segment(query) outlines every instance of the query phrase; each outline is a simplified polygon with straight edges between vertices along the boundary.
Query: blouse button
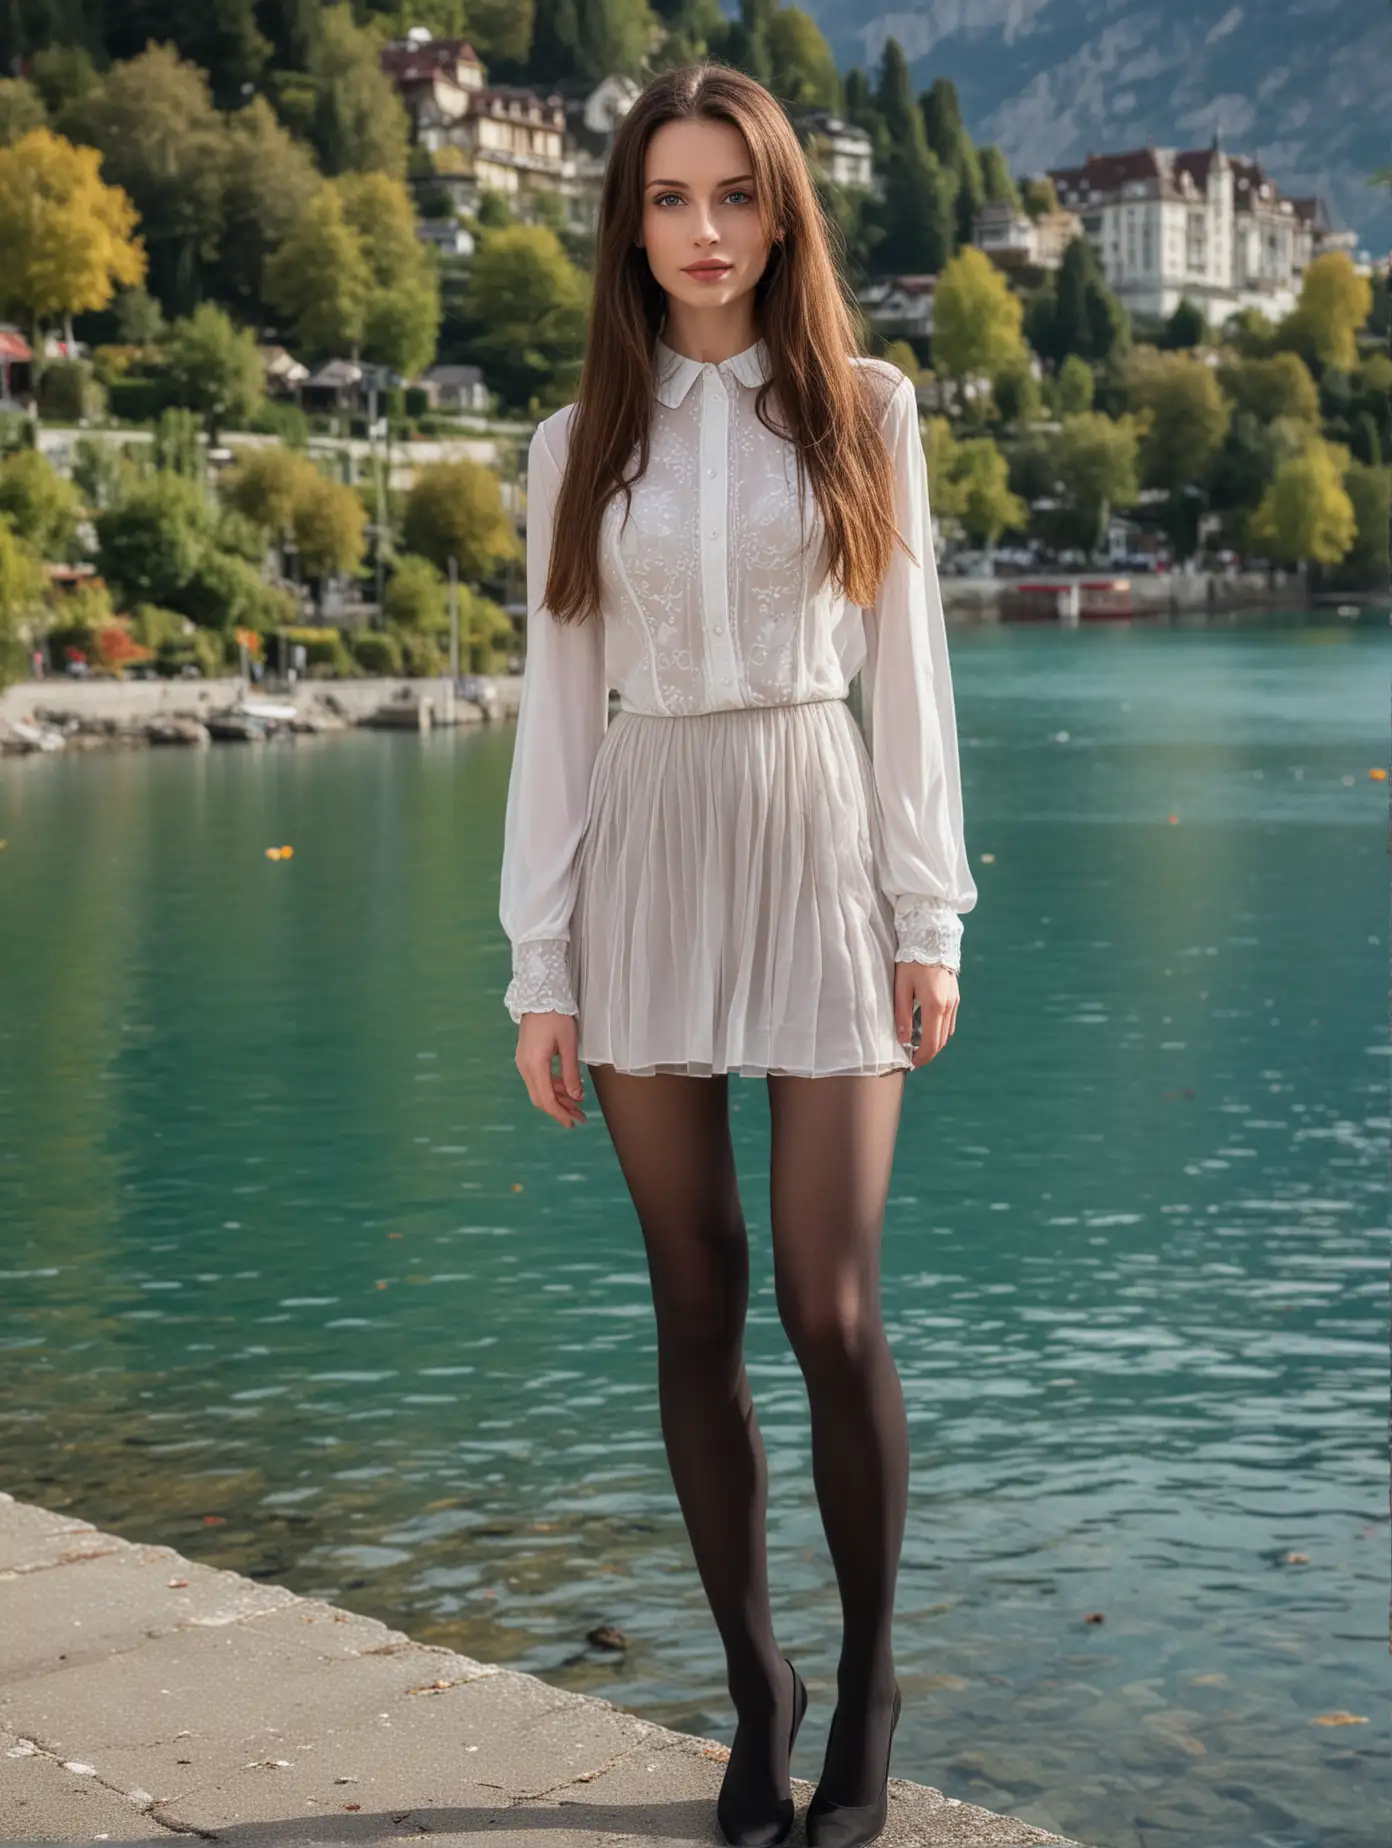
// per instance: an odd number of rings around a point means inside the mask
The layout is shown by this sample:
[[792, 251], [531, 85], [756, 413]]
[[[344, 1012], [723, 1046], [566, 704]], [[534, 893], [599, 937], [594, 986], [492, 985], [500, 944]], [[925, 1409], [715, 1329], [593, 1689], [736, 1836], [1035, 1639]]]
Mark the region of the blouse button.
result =
[[710, 529], [707, 536], [712, 539], [716, 539], [718, 536], [718, 529]]
[[718, 472], [715, 467], [709, 467], [707, 473], [710, 478], [715, 478]]
[[725, 633], [723, 625], [717, 624], [714, 627], [714, 633], [718, 635]]

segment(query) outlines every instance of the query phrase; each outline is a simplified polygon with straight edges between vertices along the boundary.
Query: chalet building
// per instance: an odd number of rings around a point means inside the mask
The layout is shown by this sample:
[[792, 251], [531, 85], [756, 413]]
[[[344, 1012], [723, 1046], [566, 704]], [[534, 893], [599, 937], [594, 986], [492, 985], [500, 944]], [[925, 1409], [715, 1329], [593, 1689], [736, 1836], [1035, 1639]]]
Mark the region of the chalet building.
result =
[[1124, 153], [1088, 156], [1080, 166], [1049, 171], [1061, 205], [1081, 218], [1083, 230], [1098, 252], [1108, 285], [1131, 312], [1168, 317], [1185, 296], [1201, 305], [1213, 326], [1249, 307], [1276, 321], [1294, 306], [1305, 270], [1315, 255], [1343, 240], [1329, 225], [1320, 201], [1284, 198], [1256, 160], [1229, 154], [1216, 135], [1209, 147], [1185, 152], [1149, 146]]
[[1027, 282], [1058, 269], [1068, 243], [1082, 233], [1082, 223], [1075, 212], [1063, 209], [1034, 218], [1009, 202], [989, 202], [976, 213], [973, 223], [973, 242], [1002, 270]]
[[847, 122], [826, 110], [802, 110], [792, 114], [793, 125], [814, 173], [826, 183], [843, 187], [874, 188], [873, 147], [869, 134], [863, 129]]
[[386, 45], [380, 53], [381, 66], [394, 84], [409, 114], [414, 144], [438, 158], [437, 173], [459, 205], [472, 205], [482, 189], [494, 190], [519, 205], [535, 190], [561, 191], [567, 168], [564, 106], [561, 97], [520, 86], [487, 84], [483, 63], [466, 39], [434, 39], [422, 28], [413, 28], [406, 38]]
[[917, 274], [877, 278], [861, 290], [858, 299], [869, 322], [888, 338], [926, 339], [931, 337], [933, 322], [933, 298], [938, 279], [935, 275]]

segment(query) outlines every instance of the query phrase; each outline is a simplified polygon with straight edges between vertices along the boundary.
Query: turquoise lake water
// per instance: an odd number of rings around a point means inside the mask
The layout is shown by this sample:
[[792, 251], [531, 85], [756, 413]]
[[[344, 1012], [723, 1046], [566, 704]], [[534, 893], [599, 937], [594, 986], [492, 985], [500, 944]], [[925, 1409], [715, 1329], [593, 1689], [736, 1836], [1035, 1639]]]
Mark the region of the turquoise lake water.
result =
[[[941, 1057], [909, 1078], [884, 1241], [884, 1314], [909, 1405], [914, 1475], [895, 1626], [904, 1707], [893, 1771], [1111, 1848], [1373, 1848], [1392, 1809], [1387, 1741], [1388, 783], [1389, 659], [1386, 613], [1172, 627], [954, 628], [952, 645], [976, 911], [967, 919], [958, 1031]], [[657, 1420], [652, 1309], [640, 1236], [598, 1108], [572, 1133], [532, 1110], [514, 1066], [496, 874], [512, 727], [410, 737], [365, 733], [286, 744], [0, 762], [0, 1483], [17, 1495], [379, 1617], [406, 1630], [720, 1740], [733, 1734], [722, 1660], [671, 1488]], [[812, 1489], [805, 1392], [773, 1307], [763, 1081], [732, 1079], [737, 1150], [755, 1259], [747, 1353], [771, 1468], [770, 1556], [780, 1640], [813, 1689], [793, 1771], [816, 1778], [833, 1701], [840, 1612]], [[586, 1643], [599, 1623], [624, 1632], [621, 1654]]]

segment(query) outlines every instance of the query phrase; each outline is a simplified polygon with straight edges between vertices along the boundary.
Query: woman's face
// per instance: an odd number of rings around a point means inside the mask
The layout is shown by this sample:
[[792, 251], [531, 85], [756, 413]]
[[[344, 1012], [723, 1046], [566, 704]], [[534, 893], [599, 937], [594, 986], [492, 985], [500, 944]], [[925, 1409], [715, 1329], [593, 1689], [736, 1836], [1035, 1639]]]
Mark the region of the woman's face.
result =
[[669, 296], [693, 308], [727, 307], [755, 288], [767, 264], [771, 241], [762, 221], [761, 201], [756, 198], [748, 148], [741, 133], [728, 123], [697, 120], [668, 121], [652, 135], [646, 151], [641, 238], [655, 279]]

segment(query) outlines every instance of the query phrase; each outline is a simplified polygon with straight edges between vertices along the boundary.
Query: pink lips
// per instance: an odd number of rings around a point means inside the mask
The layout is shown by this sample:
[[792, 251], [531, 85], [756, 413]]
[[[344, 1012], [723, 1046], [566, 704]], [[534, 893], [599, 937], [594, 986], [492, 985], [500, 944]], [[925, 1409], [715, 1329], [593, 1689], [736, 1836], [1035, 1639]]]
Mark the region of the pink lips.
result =
[[685, 273], [701, 279], [711, 279], [726, 274], [732, 266], [726, 263], [707, 263], [685, 267]]

